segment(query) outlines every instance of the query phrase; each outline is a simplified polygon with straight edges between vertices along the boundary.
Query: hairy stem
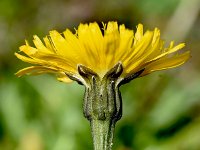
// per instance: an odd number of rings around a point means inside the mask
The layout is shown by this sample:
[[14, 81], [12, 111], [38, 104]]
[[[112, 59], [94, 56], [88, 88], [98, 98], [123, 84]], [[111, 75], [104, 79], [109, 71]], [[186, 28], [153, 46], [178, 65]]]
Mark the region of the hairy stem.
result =
[[113, 122], [108, 120], [102, 121], [103, 120], [98, 120], [94, 119], [96, 120], [91, 120], [91, 124], [93, 140], [94, 150], [111, 150], [112, 148], [113, 143], [111, 142], [113, 142], [113, 138], [114, 126], [115, 126]]

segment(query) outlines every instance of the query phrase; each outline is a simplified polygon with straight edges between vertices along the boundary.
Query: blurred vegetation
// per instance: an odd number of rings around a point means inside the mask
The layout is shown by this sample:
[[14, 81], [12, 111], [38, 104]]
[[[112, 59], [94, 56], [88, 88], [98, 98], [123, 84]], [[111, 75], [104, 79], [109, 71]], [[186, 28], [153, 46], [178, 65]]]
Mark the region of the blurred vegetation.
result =
[[17, 78], [14, 74], [16, 71], [28, 65], [16, 59], [14, 55], [20, 45], [24, 44], [24, 39], [32, 40], [32, 35], [36, 34], [42, 37], [48, 34], [49, 30], [55, 29], [61, 32], [66, 28], [74, 29], [81, 22], [101, 21], [117, 20], [133, 30], [138, 23], [143, 23], [146, 29], [160, 28], [162, 36], [167, 42], [173, 38], [177, 43], [183, 41], [187, 44], [186, 49], [191, 50], [192, 57], [187, 64], [175, 69], [154, 73], [146, 77], [137, 79], [128, 84], [121, 87], [123, 102], [123, 116], [116, 126], [114, 148], [116, 150], [200, 150], [200, 78], [199, 74], [200, 68], [199, 50], [200, 44], [200, 0], [194, 0], [100, 0], [87, 0], [83, 1], [79, 0], [47, 0], [1, 0], [0, 3], [0, 105], [0, 150], [81, 150], [92, 149], [92, 140], [90, 132], [89, 122], [82, 116], [82, 100], [84, 91], [84, 87], [74, 83], [68, 85], [58, 82], [51, 75], [47, 75]]

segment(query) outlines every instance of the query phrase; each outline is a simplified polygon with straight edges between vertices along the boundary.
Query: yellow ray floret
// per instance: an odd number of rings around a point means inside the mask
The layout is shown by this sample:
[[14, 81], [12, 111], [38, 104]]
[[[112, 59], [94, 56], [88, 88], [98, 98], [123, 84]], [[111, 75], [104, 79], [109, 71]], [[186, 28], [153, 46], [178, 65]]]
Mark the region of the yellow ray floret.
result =
[[68, 73], [79, 76], [76, 66], [80, 64], [89, 68], [95, 72], [101, 77], [103, 77], [107, 71], [111, 69], [116, 63], [121, 62], [123, 67], [122, 77], [132, 74], [144, 69], [143, 73], [139, 76], [143, 76], [155, 71], [176, 67], [182, 64], [188, 60], [190, 56], [190, 52], [188, 51], [181, 54], [176, 53], [186, 45], [183, 43], [174, 46], [174, 42], [170, 43], [169, 47], [164, 47], [164, 41], [160, 37], [160, 31], [156, 28], [152, 31], [143, 32], [143, 24], [138, 24], [136, 33], [132, 30], [126, 29], [124, 24], [118, 26], [117, 22], [108, 22], [108, 24], [104, 24], [103, 32], [97, 23], [84, 24], [80, 24], [75, 34], [67, 29], [61, 34], [55, 30], [51, 31], [49, 35], [43, 38], [43, 42], [35, 35], [33, 42], [35, 46], [30, 46], [26, 40], [26, 44], [20, 47], [20, 52], [22, 52], [26, 55], [15, 53], [16, 56], [23, 61], [30, 63], [35, 65], [20, 70], [16, 73], [19, 77], [25, 74], [35, 74], [54, 73], [58, 76], [58, 80], [65, 82], [69, 82], [70, 81], [65, 74]]

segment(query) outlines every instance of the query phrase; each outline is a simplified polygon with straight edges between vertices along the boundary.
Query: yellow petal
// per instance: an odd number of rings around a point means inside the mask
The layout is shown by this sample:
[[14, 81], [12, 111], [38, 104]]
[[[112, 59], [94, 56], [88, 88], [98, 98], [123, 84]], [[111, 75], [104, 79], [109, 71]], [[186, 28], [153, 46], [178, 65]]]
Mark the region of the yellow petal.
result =
[[134, 36], [134, 32], [131, 30], [126, 29], [124, 25], [120, 25], [119, 29], [120, 33], [120, 44], [118, 50], [116, 50], [115, 59], [119, 60], [123, 60], [126, 57], [132, 53], [132, 49], [131, 49]]
[[136, 43], [141, 40], [143, 36], [143, 25], [142, 24], [138, 24], [136, 34], [135, 32], [135, 36], [134, 45], [138, 44]]
[[16, 57], [21, 60], [25, 62], [27, 62], [33, 64], [41, 64], [42, 65], [43, 64], [42, 61], [35, 60], [29, 57], [24, 56], [17, 53], [15, 53]]
[[[144, 65], [146, 61], [151, 57], [153, 56], [151, 55], [155, 55], [154, 53], [156, 52], [160, 45], [160, 39], [158, 38], [155, 39], [155, 35], [151, 34], [153, 35], [149, 36], [149, 43], [150, 43], [147, 48], [143, 50], [143, 55], [142, 53], [140, 57], [137, 58], [139, 59], [134, 58], [130, 61], [129, 65], [127, 65], [126, 71], [130, 73], [139, 71], [139, 70], [143, 69], [143, 63]], [[145, 40], [146, 42], [148, 41], [146, 40]]]
[[[77, 33], [78, 33], [78, 37], [79, 41], [84, 47], [85, 52], [86, 56], [89, 60], [87, 65], [92, 65], [96, 63], [96, 61], [100, 61], [99, 50], [99, 48], [102, 46], [99, 44], [102, 44], [103, 37], [101, 38], [100, 38], [100, 34], [98, 29], [98, 25], [94, 23], [89, 25], [85, 24], [81, 24], [79, 25]], [[94, 32], [98, 32], [98, 37], [96, 37], [96, 33]], [[98, 39], [99, 37], [100, 39]]]
[[34, 43], [36, 47], [39, 51], [47, 53], [51, 53], [51, 51], [45, 47], [41, 40], [40, 40], [38, 36], [34, 35], [33, 37], [34, 37], [33, 43]]
[[48, 36], [44, 37], [43, 39], [45, 43], [45, 46], [54, 53], [56, 53], [55, 48], [54, 50], [53, 44], [50, 37], [48, 39]]
[[19, 47], [20, 51], [23, 51], [26, 55], [31, 56], [32, 56], [39, 51], [37, 49], [26, 45], [23, 45]]
[[67, 42], [66, 48], [67, 47], [68, 47], [69, 53], [67, 53], [67, 55], [71, 55], [71, 58], [77, 62], [77, 61], [81, 64], [88, 64], [89, 62], [89, 60], [88, 59], [84, 59], [90, 57], [88, 56], [84, 47], [77, 37], [77, 36], [73, 34], [70, 30], [67, 29], [67, 30], [63, 32], [65, 38]]
[[144, 71], [142, 75], [143, 76], [150, 73], [155, 71], [167, 69], [172, 68], [179, 66], [187, 61], [190, 57], [190, 52], [188, 51], [182, 54], [178, 55], [168, 58], [161, 59], [154, 62], [146, 66]]
[[161, 54], [149, 61], [150, 62], [151, 62], [155, 61], [163, 57], [165, 57], [165, 56], [175, 52], [181, 49], [185, 46], [185, 43], [182, 43], [176, 46]]
[[38, 66], [29, 66], [31, 67], [27, 67], [18, 71], [16, 74], [19, 78], [20, 77], [25, 74], [33, 75], [37, 75], [45, 73], [56, 73], [58, 70], [55, 69], [50, 67]]
[[57, 79], [62, 82], [69, 83], [73, 81], [67, 77], [64, 73], [58, 72], [59, 71], [55, 69], [50, 67], [38, 66], [31, 66], [20, 70], [15, 74], [19, 77], [21, 77], [21, 76], [26, 74], [29, 75], [38, 75], [48, 73], [53, 73], [58, 75], [58, 78]]
[[61, 36], [60, 33], [56, 32], [58, 31], [52, 30], [54, 31], [50, 31], [50, 36], [53, 44], [55, 48], [57, 53], [61, 55], [63, 55], [67, 57], [70, 57], [71, 55], [75, 56], [73, 54], [73, 50], [71, 49], [69, 49], [68, 44], [64, 37]]
[[76, 70], [76, 66], [77, 65], [73, 66], [71, 61], [70, 63], [70, 61], [58, 56], [54, 55], [50, 55], [39, 53], [38, 53], [36, 58], [31, 58], [21, 55], [17, 53], [14, 54], [18, 57], [16, 58], [18, 58], [25, 62], [31, 63], [32, 64], [36, 64], [45, 66], [49, 66], [55, 68], [59, 70], [62, 70], [68, 72], [72, 72], [76, 73], [77, 72]]
[[123, 63], [126, 69], [126, 72], [129, 72], [135, 68], [150, 54], [151, 54], [152, 50], [148, 47], [151, 46], [152, 39], [153, 37], [153, 33], [151, 32], [146, 32], [142, 39], [141, 40], [138, 44], [138, 46], [133, 49], [133, 53], [129, 56], [123, 60]]
[[119, 46], [120, 38], [119, 33], [118, 26], [117, 22], [109, 22], [107, 25], [107, 27], [105, 31], [104, 39], [105, 49], [105, 59], [104, 57], [105, 62], [105, 66], [107, 66], [104, 68], [108, 69], [112, 68], [117, 62], [117, 60], [115, 60], [115, 55], [117, 52]]

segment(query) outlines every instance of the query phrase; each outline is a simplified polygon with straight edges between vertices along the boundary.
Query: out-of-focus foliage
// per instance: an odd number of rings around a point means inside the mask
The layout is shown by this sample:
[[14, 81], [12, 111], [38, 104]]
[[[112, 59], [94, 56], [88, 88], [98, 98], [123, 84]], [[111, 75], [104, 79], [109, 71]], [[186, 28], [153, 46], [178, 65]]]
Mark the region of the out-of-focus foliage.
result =
[[49, 30], [55, 29], [61, 32], [66, 28], [72, 29], [82, 22], [117, 20], [118, 22], [123, 23], [130, 28], [135, 28], [135, 25], [141, 22], [147, 28], [159, 27], [164, 38], [168, 41], [173, 39], [178, 42], [186, 41], [186, 49], [191, 50], [192, 57], [186, 65], [169, 71], [158, 72], [143, 78], [137, 79], [128, 84], [121, 87], [123, 102], [123, 117], [117, 124], [115, 133], [114, 150], [200, 150], [200, 78], [199, 74], [200, 68], [199, 54], [200, 40], [200, 14], [199, 12], [200, 4], [199, 0], [100, 0], [88, 0], [84, 1], [80, 0], [47, 0], [1, 0], [0, 3], [0, 105], [0, 149], [5, 150], [81, 150], [92, 149], [92, 140], [90, 132], [89, 122], [82, 116], [82, 100], [84, 91], [84, 87], [74, 83], [67, 85], [59, 82], [49, 75], [45, 75], [34, 77], [27, 76], [20, 78], [15, 77], [14, 73], [21, 68], [28, 65], [16, 59], [13, 53], [18, 50], [18, 47], [24, 43], [24, 39], [31, 41], [33, 33], [41, 37], [45, 36]]

